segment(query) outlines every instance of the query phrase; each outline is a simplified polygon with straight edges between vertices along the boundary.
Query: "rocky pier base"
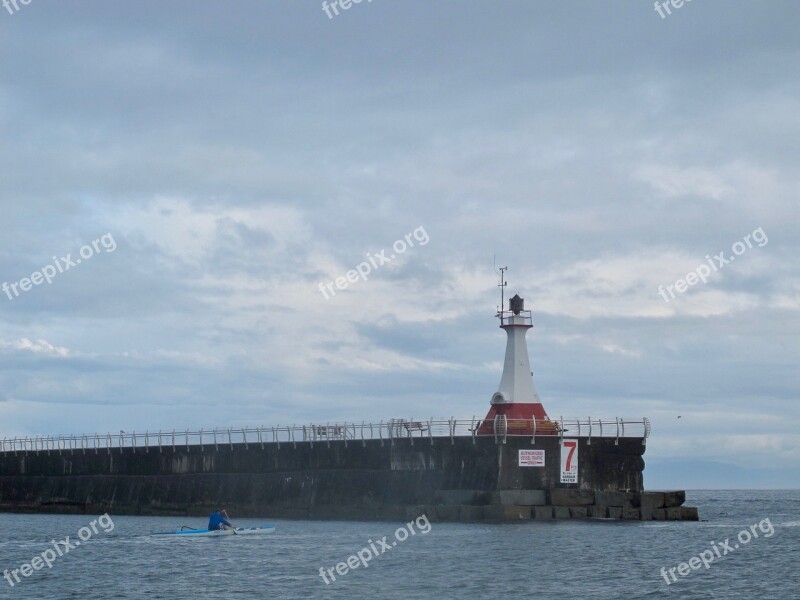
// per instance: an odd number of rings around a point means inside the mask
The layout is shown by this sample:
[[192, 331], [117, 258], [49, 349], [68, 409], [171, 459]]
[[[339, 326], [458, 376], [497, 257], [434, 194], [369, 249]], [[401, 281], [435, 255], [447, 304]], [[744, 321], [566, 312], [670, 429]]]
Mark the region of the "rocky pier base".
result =
[[444, 490], [437, 493], [437, 504], [416, 506], [407, 510], [407, 517], [412, 518], [424, 513], [432, 520], [443, 521], [472, 521], [511, 522], [531, 520], [544, 521], [570, 519], [600, 519], [638, 521], [643, 520], [698, 521], [699, 515], [696, 507], [683, 506], [687, 495], [683, 491], [623, 492], [606, 492], [568, 488], [555, 488], [548, 490], [514, 490], [487, 492], [474, 490]]

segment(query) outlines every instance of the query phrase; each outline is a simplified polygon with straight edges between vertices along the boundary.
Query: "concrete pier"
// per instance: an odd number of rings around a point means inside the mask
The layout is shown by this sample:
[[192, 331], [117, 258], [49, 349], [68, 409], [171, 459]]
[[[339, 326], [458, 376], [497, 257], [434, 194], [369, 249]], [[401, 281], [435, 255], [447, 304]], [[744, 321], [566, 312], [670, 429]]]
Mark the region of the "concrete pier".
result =
[[[697, 510], [682, 506], [686, 496], [681, 492], [643, 492], [644, 445], [642, 438], [579, 438], [577, 483], [561, 484], [561, 440], [556, 436], [527, 437], [457, 436], [409, 439], [340, 441], [328, 443], [234, 444], [215, 447], [188, 446], [13, 452], [0, 453], [0, 511], [152, 515], [204, 515], [222, 506], [238, 516], [314, 519], [403, 519], [426, 512], [430, 519], [460, 521], [516, 521], [523, 519], [605, 518], [618, 519], [697, 519]], [[541, 450], [544, 466], [520, 466], [520, 450]]]

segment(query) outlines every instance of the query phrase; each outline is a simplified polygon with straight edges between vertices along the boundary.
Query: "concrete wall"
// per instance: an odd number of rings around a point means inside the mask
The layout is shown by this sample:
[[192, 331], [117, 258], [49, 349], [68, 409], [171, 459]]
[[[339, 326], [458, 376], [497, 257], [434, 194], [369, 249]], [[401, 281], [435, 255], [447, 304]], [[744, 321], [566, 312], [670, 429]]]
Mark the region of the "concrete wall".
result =
[[[644, 448], [641, 439], [607, 439], [579, 440], [579, 484], [560, 484], [560, 450], [558, 437], [538, 437], [534, 446], [528, 438], [508, 438], [506, 443], [496, 443], [493, 437], [467, 437], [426, 439], [375, 440], [364, 441], [299, 443], [233, 445], [152, 449], [118, 449], [110, 451], [56, 451], [21, 454], [0, 454], [0, 510], [51, 512], [110, 512], [116, 514], [160, 514], [181, 515], [206, 514], [213, 508], [224, 507], [235, 515], [310, 518], [353, 518], [362, 519], [403, 518], [414, 507], [442, 504], [442, 491], [461, 491], [473, 500], [464, 504], [493, 504], [489, 494], [498, 490], [544, 490], [568, 488], [605, 492], [620, 491], [641, 492]], [[546, 467], [518, 467], [518, 449], [545, 449]]]

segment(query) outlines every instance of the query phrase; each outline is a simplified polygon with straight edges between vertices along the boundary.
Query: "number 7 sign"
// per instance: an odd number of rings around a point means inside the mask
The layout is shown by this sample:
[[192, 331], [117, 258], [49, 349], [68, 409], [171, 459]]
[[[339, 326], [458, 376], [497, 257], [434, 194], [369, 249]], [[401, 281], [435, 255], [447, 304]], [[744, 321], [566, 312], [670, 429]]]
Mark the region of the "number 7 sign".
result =
[[578, 440], [572, 439], [573, 440], [563, 439], [561, 446], [561, 468], [560, 483], [578, 483]]

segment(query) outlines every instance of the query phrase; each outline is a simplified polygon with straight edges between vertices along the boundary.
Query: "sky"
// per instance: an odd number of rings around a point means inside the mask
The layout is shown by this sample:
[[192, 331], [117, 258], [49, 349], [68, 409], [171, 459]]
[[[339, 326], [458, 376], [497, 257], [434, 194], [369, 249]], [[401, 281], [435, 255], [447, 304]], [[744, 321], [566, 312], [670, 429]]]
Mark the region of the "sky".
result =
[[644, 478], [647, 487], [800, 487], [800, 268], [800, 168], [799, 5], [789, 1], [696, 0], [660, 13], [650, 1], [479, 2], [470, 0], [373, 0], [329, 16], [317, 0], [126, 2], [33, 0], [0, 10], [0, 281], [9, 285], [0, 292], [0, 437], [408, 418], [484, 416], [500, 379], [506, 338], [494, 315], [499, 301], [497, 266], [507, 266], [508, 294], [520, 293], [534, 317], [528, 340], [535, 385], [550, 416], [651, 419]]

